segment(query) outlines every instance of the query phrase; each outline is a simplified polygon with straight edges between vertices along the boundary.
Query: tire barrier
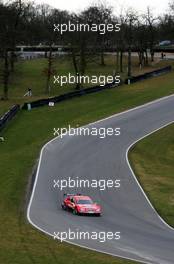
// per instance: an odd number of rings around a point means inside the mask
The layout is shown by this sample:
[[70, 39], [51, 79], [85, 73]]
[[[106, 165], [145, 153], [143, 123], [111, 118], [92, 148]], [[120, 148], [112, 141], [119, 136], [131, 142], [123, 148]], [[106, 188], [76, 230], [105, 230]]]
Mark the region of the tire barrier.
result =
[[15, 105], [11, 108], [10, 109], [10, 110], [6, 112], [3, 116], [0, 117], [0, 131], [4, 128], [11, 119], [13, 119], [13, 117], [17, 114], [20, 109], [20, 105]]
[[130, 84], [140, 81], [154, 77], [159, 76], [159, 75], [167, 73], [171, 71], [172, 70], [172, 66], [168, 66], [163, 68], [150, 72], [140, 75], [129, 78], [128, 77], [125, 81], [125, 84]]

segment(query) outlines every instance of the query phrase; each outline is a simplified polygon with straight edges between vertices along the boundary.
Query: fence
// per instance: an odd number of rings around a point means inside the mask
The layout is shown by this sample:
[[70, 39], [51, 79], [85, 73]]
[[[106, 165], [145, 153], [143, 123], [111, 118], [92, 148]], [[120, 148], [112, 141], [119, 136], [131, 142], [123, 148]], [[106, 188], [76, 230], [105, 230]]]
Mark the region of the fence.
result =
[[22, 109], [29, 109], [39, 107], [46, 105], [47, 105], [51, 102], [57, 103], [60, 102], [76, 97], [83, 96], [83, 95], [93, 93], [104, 90], [105, 89], [114, 88], [119, 86], [123, 83], [122, 82], [121, 80], [119, 84], [116, 84], [115, 82], [108, 84], [107, 84], [103, 86], [98, 86], [82, 89], [72, 92], [60, 95], [61, 96], [51, 97], [53, 98], [42, 99], [28, 103], [24, 103]]
[[1, 117], [0, 118], [0, 131], [4, 128], [9, 121], [15, 116], [20, 109], [20, 105], [14, 105], [12, 108]]
[[97, 86], [89, 88], [82, 89], [75, 91], [69, 93], [63, 94], [59, 96], [43, 99], [27, 103], [24, 103], [22, 109], [30, 109], [47, 105], [51, 102], [56, 103], [61, 102], [75, 97], [84, 96], [82, 95], [93, 93], [104, 90], [105, 89], [114, 88], [119, 86], [125, 83], [125, 84], [129, 84], [137, 82], [143, 80], [153, 77], [158, 76], [162, 74], [170, 72], [172, 70], [172, 66], [168, 66], [163, 68], [150, 72], [127, 79], [123, 83], [122, 79], [119, 84], [116, 84], [115, 82], [108, 84], [107, 84], [104, 86]]
[[163, 68], [150, 72], [140, 75], [134, 77], [128, 78], [125, 80], [125, 84], [129, 84], [137, 82], [143, 80], [153, 77], [159, 76], [159, 75], [170, 72], [172, 70], [172, 66], [168, 66]]

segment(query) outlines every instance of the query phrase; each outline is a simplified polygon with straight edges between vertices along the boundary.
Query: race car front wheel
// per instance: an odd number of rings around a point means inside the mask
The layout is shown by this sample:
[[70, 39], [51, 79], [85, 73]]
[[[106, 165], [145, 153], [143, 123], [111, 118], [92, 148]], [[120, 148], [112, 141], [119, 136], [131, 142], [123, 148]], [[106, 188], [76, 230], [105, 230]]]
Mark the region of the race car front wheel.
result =
[[64, 204], [61, 205], [61, 206], [63, 210], [67, 210], [67, 206]]
[[101, 216], [101, 213], [96, 213], [95, 215], [99, 217]]

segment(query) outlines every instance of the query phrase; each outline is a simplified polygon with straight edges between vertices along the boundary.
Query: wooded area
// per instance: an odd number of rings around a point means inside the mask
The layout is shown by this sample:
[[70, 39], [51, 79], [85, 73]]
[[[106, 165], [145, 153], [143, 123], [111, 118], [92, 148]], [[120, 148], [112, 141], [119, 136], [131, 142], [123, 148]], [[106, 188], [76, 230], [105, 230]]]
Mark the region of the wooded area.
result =
[[[101, 65], [105, 67], [105, 59], [104, 52], [110, 48], [115, 51], [115, 73], [119, 73], [123, 71], [123, 54], [128, 51], [127, 68], [127, 75], [131, 78], [132, 72], [131, 58], [133, 49], [138, 52], [139, 64], [142, 67], [154, 60], [154, 50], [157, 44], [163, 40], [174, 40], [174, 2], [169, 4], [170, 12], [158, 17], [154, 16], [152, 10], [148, 7], [144, 14], [138, 15], [136, 10], [129, 9], [116, 16], [114, 13], [113, 8], [100, 4], [93, 5], [77, 14], [57, 9], [45, 4], [37, 5], [35, 3], [19, 0], [7, 2], [0, 1], [0, 51], [1, 81], [3, 88], [3, 99], [8, 100], [8, 93], [9, 81], [11, 74], [15, 72], [15, 64], [17, 57], [15, 52], [17, 45], [46, 45], [50, 47], [46, 55], [48, 60], [48, 67], [44, 70], [47, 78], [45, 92], [48, 93], [49, 89], [50, 78], [54, 71], [54, 67], [52, 53], [52, 47], [55, 45], [67, 46], [69, 48], [72, 61], [74, 66], [74, 70], [76, 74], [84, 75], [88, 62], [100, 58]], [[99, 31], [93, 32], [89, 31], [81, 32], [66, 32], [62, 35], [58, 32], [54, 31], [54, 24], [68, 24], [69, 21], [75, 24], [87, 24], [91, 26], [93, 23], [98, 24], [120, 24], [120, 31], [108, 31], [101, 35]], [[81, 88], [77, 84], [77, 89]]]

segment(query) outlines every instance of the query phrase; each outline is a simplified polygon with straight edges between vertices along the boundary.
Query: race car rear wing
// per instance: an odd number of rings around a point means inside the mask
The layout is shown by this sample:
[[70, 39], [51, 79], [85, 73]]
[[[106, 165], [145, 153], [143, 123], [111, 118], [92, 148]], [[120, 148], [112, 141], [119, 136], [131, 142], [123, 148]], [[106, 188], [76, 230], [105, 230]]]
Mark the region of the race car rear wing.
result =
[[67, 196], [81, 196], [81, 194], [79, 193], [74, 194], [70, 193], [65, 193], [62, 195]]

